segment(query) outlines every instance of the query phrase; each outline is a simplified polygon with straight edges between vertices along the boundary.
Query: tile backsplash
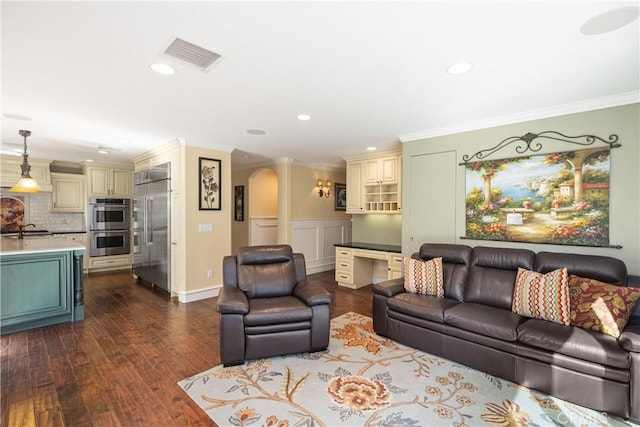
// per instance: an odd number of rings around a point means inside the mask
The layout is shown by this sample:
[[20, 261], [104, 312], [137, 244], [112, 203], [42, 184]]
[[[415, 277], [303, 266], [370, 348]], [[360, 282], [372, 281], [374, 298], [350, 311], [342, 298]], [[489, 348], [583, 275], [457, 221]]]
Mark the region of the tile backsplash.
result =
[[74, 232], [86, 230], [85, 219], [85, 213], [65, 213], [51, 212], [52, 206], [52, 192], [42, 192], [30, 194], [26, 193], [9, 193], [8, 189], [2, 188], [1, 196], [20, 196], [24, 203], [25, 216], [24, 217], [24, 224], [32, 223], [36, 225], [35, 229], [41, 230], [45, 229], [54, 232]]

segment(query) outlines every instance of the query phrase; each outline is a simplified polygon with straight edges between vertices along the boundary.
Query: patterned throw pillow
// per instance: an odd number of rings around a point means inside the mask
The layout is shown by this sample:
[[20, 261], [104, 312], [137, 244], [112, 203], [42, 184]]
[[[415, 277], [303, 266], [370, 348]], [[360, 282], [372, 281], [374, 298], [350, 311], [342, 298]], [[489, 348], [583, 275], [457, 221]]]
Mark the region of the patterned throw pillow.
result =
[[443, 274], [442, 261], [441, 257], [426, 261], [405, 257], [403, 258], [404, 269], [404, 287], [407, 292], [412, 293], [416, 293], [435, 296], [440, 298], [444, 296]]
[[570, 275], [569, 280], [570, 307], [571, 325], [600, 332], [618, 338], [626, 325], [633, 311], [635, 305], [640, 299], [640, 289], [607, 284], [596, 280]]
[[546, 320], [565, 325], [570, 325], [568, 274], [566, 267], [544, 274], [520, 268], [519, 267], [516, 279], [513, 298], [512, 311], [523, 316]]

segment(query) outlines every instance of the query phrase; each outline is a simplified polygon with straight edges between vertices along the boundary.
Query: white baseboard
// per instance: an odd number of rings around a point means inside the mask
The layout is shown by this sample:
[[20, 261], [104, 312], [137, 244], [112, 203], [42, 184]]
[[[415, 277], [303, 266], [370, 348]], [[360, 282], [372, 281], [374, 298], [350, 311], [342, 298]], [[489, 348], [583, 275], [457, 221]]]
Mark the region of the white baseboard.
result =
[[322, 265], [310, 267], [307, 268], [307, 275], [309, 275], [335, 269], [335, 263], [331, 263], [329, 264]]
[[222, 286], [223, 285], [218, 285], [213, 287], [197, 289], [197, 290], [178, 292], [178, 298], [181, 303], [187, 303], [210, 298], [217, 297]]

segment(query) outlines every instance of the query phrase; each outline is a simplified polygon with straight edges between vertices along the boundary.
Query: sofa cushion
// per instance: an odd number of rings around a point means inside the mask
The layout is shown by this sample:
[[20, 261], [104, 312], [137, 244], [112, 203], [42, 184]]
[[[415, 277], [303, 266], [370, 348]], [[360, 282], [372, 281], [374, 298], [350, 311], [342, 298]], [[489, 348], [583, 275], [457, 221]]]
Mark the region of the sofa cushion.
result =
[[570, 323], [568, 274], [566, 268], [563, 268], [544, 274], [529, 270], [519, 268], [516, 278], [513, 299], [512, 310], [523, 316], [545, 320], [566, 325]]
[[627, 278], [627, 272], [626, 267], [623, 261], [612, 257], [596, 255], [585, 255], [565, 253], [541, 252], [536, 254], [535, 265], [535, 270], [539, 272], [544, 273], [564, 267], [568, 269], [568, 274], [592, 278], [607, 283], [625, 285]]
[[444, 296], [443, 280], [442, 259], [441, 257], [426, 261], [405, 257], [403, 258], [404, 272], [404, 287], [407, 292], [440, 297]]
[[451, 298], [463, 302], [469, 267], [471, 260], [472, 249], [470, 246], [453, 244], [426, 243], [421, 245], [418, 255], [420, 259], [427, 261], [438, 257], [442, 257], [443, 277], [443, 282], [445, 298]]
[[569, 279], [570, 305], [571, 324], [585, 329], [589, 329], [610, 335], [618, 339], [627, 323], [635, 305], [640, 298], [640, 289], [608, 284], [592, 279], [571, 275]]
[[440, 298], [432, 296], [409, 293], [401, 293], [387, 300], [387, 307], [391, 310], [403, 313], [423, 319], [441, 323], [444, 322], [444, 311], [458, 304], [458, 301], [446, 298]]
[[487, 336], [507, 341], [516, 341], [517, 337], [517, 326], [526, 319], [512, 311], [484, 305], [471, 303], [463, 303], [446, 310], [444, 314], [444, 320], [446, 324]]
[[518, 326], [518, 341], [524, 344], [573, 357], [618, 368], [629, 368], [629, 354], [621, 348], [616, 339], [610, 336], [596, 332], [582, 329], [577, 327], [564, 325], [536, 319], [530, 319]]
[[529, 250], [523, 249], [478, 247], [473, 247], [472, 257], [465, 297], [465, 302], [484, 304], [508, 310], [512, 309], [513, 290], [518, 267], [534, 270], [535, 258], [535, 253]]
[[250, 309], [248, 314], [245, 315], [244, 320], [245, 325], [250, 326], [266, 325], [280, 323], [298, 322], [310, 320], [312, 317], [312, 309], [297, 298], [293, 296], [284, 296], [286, 297], [266, 298], [255, 298], [249, 300]]

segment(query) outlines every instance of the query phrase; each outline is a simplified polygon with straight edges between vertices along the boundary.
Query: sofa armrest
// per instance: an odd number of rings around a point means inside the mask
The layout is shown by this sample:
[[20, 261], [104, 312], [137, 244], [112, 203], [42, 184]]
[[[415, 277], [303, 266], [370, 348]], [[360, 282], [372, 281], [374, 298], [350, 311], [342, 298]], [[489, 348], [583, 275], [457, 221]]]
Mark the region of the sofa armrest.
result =
[[627, 326], [623, 331], [618, 340], [622, 348], [628, 351], [632, 352], [636, 352], [640, 353], [640, 325], [634, 325], [630, 326]]
[[331, 303], [332, 299], [331, 293], [325, 289], [319, 286], [310, 284], [307, 280], [303, 280], [296, 285], [293, 291], [293, 294], [309, 306], [312, 306]]
[[229, 287], [222, 287], [220, 290], [216, 307], [218, 312], [222, 314], [247, 314], [249, 311], [249, 304], [246, 295], [239, 288]]
[[373, 293], [379, 294], [388, 298], [390, 298], [400, 293], [405, 292], [404, 285], [404, 278], [402, 277], [377, 283], [373, 285]]

